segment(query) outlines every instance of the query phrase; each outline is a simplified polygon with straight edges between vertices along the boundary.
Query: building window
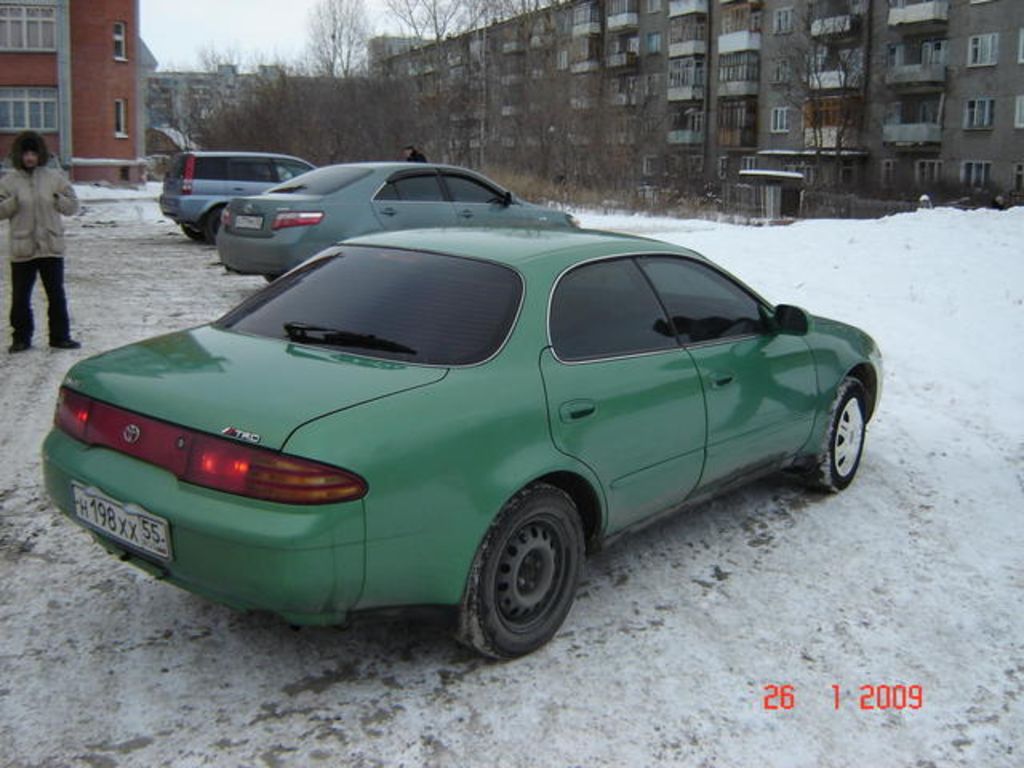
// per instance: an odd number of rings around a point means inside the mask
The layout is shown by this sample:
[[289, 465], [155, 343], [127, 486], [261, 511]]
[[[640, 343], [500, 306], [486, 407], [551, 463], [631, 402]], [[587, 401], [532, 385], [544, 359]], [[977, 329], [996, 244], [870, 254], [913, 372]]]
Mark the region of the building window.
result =
[[968, 99], [965, 105], [964, 129], [985, 129], [993, 127], [994, 109], [994, 99], [990, 98], [981, 98], [977, 99]]
[[895, 172], [895, 159], [883, 159], [881, 163], [881, 173], [880, 180], [882, 188], [890, 188], [894, 186]]
[[792, 70], [791, 61], [786, 58], [775, 58], [772, 62], [770, 76], [772, 84], [781, 84], [790, 82], [792, 77]]
[[565, 70], [569, 68], [569, 51], [566, 49], [562, 49], [558, 51], [557, 62], [557, 68], [560, 70]]
[[998, 32], [973, 36], [969, 38], [967, 66], [981, 66], [996, 65], [998, 57]]
[[1017, 163], [1014, 165], [1013, 180], [1013, 191], [1017, 193], [1024, 193], [1024, 163]]
[[741, 159], [741, 170], [757, 170], [757, 156], [743, 156]]
[[773, 31], [775, 35], [784, 34], [790, 34], [793, 30], [793, 8], [791, 7], [776, 9], [773, 16]]
[[1016, 99], [1014, 128], [1024, 128], [1024, 95], [1018, 95]]
[[961, 171], [961, 182], [965, 185], [974, 188], [980, 188], [989, 185], [991, 174], [991, 162], [985, 161], [966, 161], [962, 164]]
[[1018, 52], [1018, 63], [1024, 64], [1024, 27], [1019, 29]]
[[127, 61], [126, 32], [126, 24], [123, 22], [115, 22], [113, 25], [113, 36], [114, 60]]
[[649, 13], [659, 13], [662, 9], [662, 0], [646, 0], [646, 11]]
[[652, 176], [656, 174], [657, 170], [658, 157], [654, 155], [647, 155], [643, 157], [642, 164], [642, 174], [645, 176]]
[[127, 109], [126, 100], [119, 99], [114, 101], [114, 133], [116, 137], [122, 138], [127, 137]]
[[56, 50], [56, 10], [52, 7], [6, 5], [0, 7], [0, 50]]
[[29, 129], [41, 131], [57, 131], [57, 90], [53, 88], [11, 88], [1, 87], [0, 92], [0, 131], [15, 131]]
[[717, 171], [719, 179], [725, 179], [727, 175], [728, 169], [728, 156], [723, 155], [718, 158], [718, 171]]
[[724, 82], [757, 82], [759, 78], [759, 66], [760, 58], [758, 53], [749, 51], [726, 54], [719, 56], [719, 81]]
[[656, 54], [661, 52], [662, 48], [662, 37], [660, 32], [649, 32], [646, 37], [647, 51], [648, 54]]
[[789, 109], [786, 107], [774, 107], [771, 113], [771, 133], [789, 133]]
[[941, 175], [942, 161], [933, 159], [917, 160], [915, 166], [915, 183], [919, 186], [933, 185], [939, 182]]

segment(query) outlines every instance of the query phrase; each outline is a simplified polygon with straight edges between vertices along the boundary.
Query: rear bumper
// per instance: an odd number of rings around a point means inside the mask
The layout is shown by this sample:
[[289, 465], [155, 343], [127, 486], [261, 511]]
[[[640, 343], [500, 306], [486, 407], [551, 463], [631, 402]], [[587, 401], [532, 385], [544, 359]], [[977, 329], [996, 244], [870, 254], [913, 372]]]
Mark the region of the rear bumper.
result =
[[[181, 483], [168, 472], [109, 450], [84, 445], [53, 429], [43, 444], [43, 467], [46, 490], [58, 508], [74, 522], [86, 528], [107, 551], [189, 591], [239, 609], [271, 611], [293, 624], [341, 624], [363, 590], [365, 537], [363, 502], [301, 507], [251, 500]], [[169, 522], [173, 557], [169, 563], [134, 551], [86, 526], [74, 515], [71, 480], [95, 487], [117, 501], [136, 504]]]
[[292, 231], [284, 230], [274, 234], [273, 238], [241, 236], [222, 228], [217, 241], [218, 254], [224, 266], [232, 271], [244, 274], [279, 276], [296, 266], [326, 246], [304, 243], [298, 228]]

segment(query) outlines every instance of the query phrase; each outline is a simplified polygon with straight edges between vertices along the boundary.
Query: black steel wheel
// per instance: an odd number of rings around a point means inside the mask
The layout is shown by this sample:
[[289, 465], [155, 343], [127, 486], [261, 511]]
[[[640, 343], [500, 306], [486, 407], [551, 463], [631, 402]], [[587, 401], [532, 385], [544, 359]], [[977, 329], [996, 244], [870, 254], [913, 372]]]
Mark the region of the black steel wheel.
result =
[[198, 229], [188, 224], [181, 224], [180, 227], [183, 233], [192, 240], [200, 242], [205, 241], [205, 233], [200, 229]]
[[584, 549], [582, 525], [575, 504], [567, 494], [554, 486], [538, 483], [523, 490], [506, 503], [485, 537], [472, 566], [460, 613], [458, 637], [461, 642], [492, 658], [512, 658], [532, 652], [548, 641], [561, 626], [572, 605], [582, 568]]
[[206, 242], [216, 245], [216, 240], [221, 224], [221, 217], [224, 206], [219, 206], [210, 210], [205, 216], [203, 220], [203, 231]]

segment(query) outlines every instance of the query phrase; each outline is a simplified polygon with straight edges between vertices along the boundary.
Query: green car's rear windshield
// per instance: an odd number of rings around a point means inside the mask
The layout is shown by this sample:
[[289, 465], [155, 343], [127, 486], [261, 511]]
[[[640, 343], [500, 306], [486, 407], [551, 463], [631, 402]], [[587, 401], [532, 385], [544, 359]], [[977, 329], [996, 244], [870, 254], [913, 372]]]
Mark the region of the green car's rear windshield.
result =
[[223, 317], [216, 325], [240, 332], [342, 350], [356, 354], [428, 365], [469, 365], [482, 362], [497, 352], [510, 332], [522, 297], [522, 280], [514, 270], [494, 263], [427, 252], [348, 246], [333, 255], [315, 261], [283, 277]]

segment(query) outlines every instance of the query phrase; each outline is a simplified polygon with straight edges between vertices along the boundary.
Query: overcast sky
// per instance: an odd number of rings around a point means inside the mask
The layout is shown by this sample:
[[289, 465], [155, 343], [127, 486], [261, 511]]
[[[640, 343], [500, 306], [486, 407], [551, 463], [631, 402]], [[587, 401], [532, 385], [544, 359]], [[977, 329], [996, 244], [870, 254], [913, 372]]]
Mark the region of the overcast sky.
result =
[[[270, 63], [277, 59], [291, 60], [299, 56], [305, 47], [309, 14], [318, 0], [140, 0], [141, 36], [156, 58], [162, 70], [194, 69], [198, 67], [200, 50], [211, 45], [221, 52], [236, 51], [244, 65], [250, 65], [255, 57]], [[388, 16], [383, 10], [383, 0], [363, 0], [368, 16], [376, 31], [388, 31]]]

